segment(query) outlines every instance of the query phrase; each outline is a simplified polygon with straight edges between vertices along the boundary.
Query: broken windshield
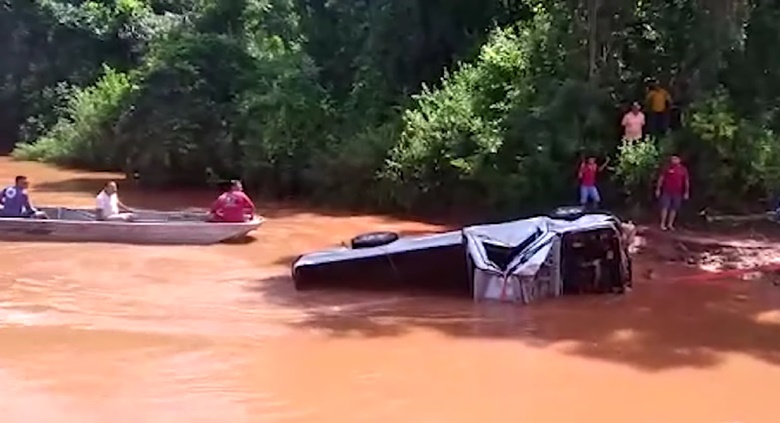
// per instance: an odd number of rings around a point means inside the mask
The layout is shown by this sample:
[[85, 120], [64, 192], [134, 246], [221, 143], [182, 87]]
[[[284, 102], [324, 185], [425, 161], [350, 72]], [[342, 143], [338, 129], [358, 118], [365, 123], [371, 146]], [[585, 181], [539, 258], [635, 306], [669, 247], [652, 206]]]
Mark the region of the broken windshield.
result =
[[503, 271], [507, 269], [510, 263], [519, 255], [527, 249], [545, 233], [541, 228], [537, 228], [531, 235], [515, 246], [509, 247], [494, 244], [487, 240], [482, 241], [488, 260], [498, 267]]

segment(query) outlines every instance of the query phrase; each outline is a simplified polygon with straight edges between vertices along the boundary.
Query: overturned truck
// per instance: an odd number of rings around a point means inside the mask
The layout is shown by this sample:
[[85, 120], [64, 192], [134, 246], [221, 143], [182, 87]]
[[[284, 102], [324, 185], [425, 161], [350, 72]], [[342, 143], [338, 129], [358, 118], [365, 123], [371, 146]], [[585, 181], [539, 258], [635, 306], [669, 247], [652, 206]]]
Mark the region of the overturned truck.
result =
[[362, 235], [353, 239], [352, 245], [332, 250], [303, 255], [293, 263], [292, 274], [297, 289], [310, 289], [336, 287], [360, 289], [394, 289], [436, 291], [470, 296], [477, 300], [500, 300], [527, 304], [543, 298], [572, 294], [621, 293], [631, 285], [631, 259], [628, 253], [626, 226], [616, 217], [607, 213], [559, 212], [550, 215], [503, 223], [465, 227], [461, 230], [419, 237], [399, 238], [397, 234], [381, 232]]

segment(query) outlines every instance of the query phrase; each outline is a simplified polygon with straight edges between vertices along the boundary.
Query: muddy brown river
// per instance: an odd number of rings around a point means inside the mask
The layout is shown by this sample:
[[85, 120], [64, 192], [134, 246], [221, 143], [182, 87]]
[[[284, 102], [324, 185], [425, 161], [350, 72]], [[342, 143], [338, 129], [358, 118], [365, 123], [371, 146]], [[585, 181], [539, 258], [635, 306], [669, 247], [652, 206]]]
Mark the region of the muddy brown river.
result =
[[[657, 423], [777, 423], [780, 384], [780, 288], [768, 282], [730, 278], [680, 279], [682, 271], [650, 259], [636, 259], [638, 277], [631, 295], [559, 299], [528, 307], [428, 297], [341, 292], [295, 292], [288, 277], [290, 260], [299, 253], [331, 246], [367, 230], [393, 230], [409, 233], [442, 229], [430, 224], [266, 204], [258, 204], [268, 221], [248, 244], [201, 247], [163, 247], [96, 244], [0, 243], [0, 420], [4, 423], [217, 423], [268, 422], [301, 423], [395, 423], [402, 419], [423, 423], [544, 422]], [[36, 204], [91, 205], [98, 189], [110, 175], [59, 170], [39, 164], [17, 163], [1, 159], [0, 182], [10, 184], [17, 173], [30, 176]], [[131, 206], [164, 208], [206, 206], [212, 197], [207, 193], [143, 193], [127, 191], [123, 200]]]

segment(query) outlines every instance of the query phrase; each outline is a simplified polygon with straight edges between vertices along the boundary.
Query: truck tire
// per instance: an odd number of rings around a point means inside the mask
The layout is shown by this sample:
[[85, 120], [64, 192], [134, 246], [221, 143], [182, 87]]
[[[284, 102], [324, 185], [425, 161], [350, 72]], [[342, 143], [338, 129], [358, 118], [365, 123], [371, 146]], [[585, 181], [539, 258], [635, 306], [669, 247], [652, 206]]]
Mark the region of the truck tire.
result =
[[387, 245], [398, 240], [400, 236], [394, 232], [372, 232], [370, 233], [362, 234], [357, 236], [352, 239], [350, 244], [352, 249], [358, 249], [369, 248]]

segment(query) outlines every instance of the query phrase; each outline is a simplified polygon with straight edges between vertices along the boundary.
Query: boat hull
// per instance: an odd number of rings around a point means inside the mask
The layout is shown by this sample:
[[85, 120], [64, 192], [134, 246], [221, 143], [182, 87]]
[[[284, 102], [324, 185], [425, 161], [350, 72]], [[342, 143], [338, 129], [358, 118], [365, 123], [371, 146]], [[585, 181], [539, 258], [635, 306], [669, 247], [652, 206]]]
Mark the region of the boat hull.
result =
[[[7, 241], [93, 242], [116, 243], [186, 245], [208, 245], [244, 236], [258, 228], [264, 222], [260, 216], [248, 222], [234, 223], [211, 223], [204, 220], [192, 220], [192, 214], [187, 215], [183, 213], [150, 211], [140, 213], [142, 220], [134, 222], [91, 221], [89, 211], [72, 209], [42, 208], [51, 219], [0, 218], [0, 240]], [[60, 217], [65, 209], [66, 219]], [[81, 220], [75, 220], [74, 216], [80, 216]]]

